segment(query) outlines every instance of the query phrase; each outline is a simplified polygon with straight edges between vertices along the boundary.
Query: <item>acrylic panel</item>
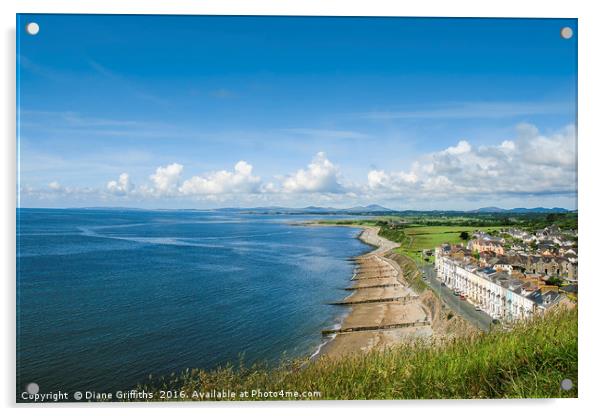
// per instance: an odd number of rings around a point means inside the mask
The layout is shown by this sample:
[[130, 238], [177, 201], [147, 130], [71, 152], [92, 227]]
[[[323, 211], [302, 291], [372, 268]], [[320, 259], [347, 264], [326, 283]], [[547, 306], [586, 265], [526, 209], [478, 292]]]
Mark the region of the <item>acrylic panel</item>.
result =
[[17, 338], [16, 389], [18, 402], [325, 400], [577, 397], [578, 214], [577, 207], [577, 19], [540, 19], [245, 16], [180, 16], [21, 14], [17, 16]]

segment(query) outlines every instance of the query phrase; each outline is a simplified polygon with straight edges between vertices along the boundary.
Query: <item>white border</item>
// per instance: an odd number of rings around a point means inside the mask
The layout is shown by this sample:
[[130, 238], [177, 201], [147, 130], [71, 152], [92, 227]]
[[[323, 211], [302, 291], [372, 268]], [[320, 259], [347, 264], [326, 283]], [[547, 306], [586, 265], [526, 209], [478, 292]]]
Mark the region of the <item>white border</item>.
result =
[[444, 1], [398, 2], [378, 0], [364, 1], [342, 0], [189, 0], [175, 0], [167, 2], [150, 2], [146, 0], [116, 0], [75, 2], [68, 0], [19, 0], [18, 7], [20, 12], [45, 13], [91, 13], [160, 14], [197, 14], [294, 15], [379, 16], [383, 15], [416, 16], [539, 17], [578, 17], [586, 6], [576, 1], [571, 2], [552, 0], [539, 3], [535, 1], [508, 0], [494, 3], [471, 0]]
[[[341, 402], [283, 403], [211, 404], [153, 405], [137, 404], [129, 407], [128, 411], [152, 414], [186, 410], [191, 412], [269, 414], [305, 414], [309, 412], [332, 413], [340, 410], [360, 415], [376, 407], [379, 412], [407, 413], [431, 411], [447, 415], [493, 415], [524, 411], [549, 414], [575, 414], [594, 409], [600, 383], [600, 313], [597, 307], [601, 302], [602, 293], [596, 260], [602, 247], [599, 210], [602, 200], [599, 182], [602, 132], [600, 128], [600, 105], [602, 68], [599, 49], [602, 38], [602, 22], [593, 1], [539, 1], [509, 0], [492, 2], [469, 0], [428, 0], [401, 2], [374, 0], [365, 1], [347, 0], [174, 0], [167, 1], [137, 0], [87, 0], [79, 2], [72, 0], [5, 0], [0, 2], [3, 29], [2, 82], [4, 97], [0, 103], [4, 133], [2, 144], [2, 185], [0, 261], [4, 286], [2, 291], [3, 339], [0, 345], [4, 362], [0, 390], [3, 406], [26, 413], [36, 410], [26, 405], [17, 410], [14, 405], [15, 333], [15, 186], [16, 182], [15, 141], [15, 13], [91, 13], [170, 14], [303, 15], [370, 16], [448, 16], [497, 17], [579, 17], [579, 176], [580, 262], [581, 288], [580, 294], [579, 385], [579, 400], [444, 401], [380, 402]], [[99, 414], [108, 411], [115, 412], [120, 405], [110, 404], [102, 408], [73, 406], [47, 406], [43, 409], [50, 414]]]

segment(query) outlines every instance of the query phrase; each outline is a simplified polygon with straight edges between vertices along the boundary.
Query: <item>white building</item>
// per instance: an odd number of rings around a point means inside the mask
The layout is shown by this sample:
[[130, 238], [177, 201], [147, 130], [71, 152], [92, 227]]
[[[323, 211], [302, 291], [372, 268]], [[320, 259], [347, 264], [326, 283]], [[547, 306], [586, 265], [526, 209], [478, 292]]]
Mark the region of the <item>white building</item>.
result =
[[537, 241], [537, 237], [536, 236], [525, 231], [514, 228], [510, 229], [509, 229], [502, 231], [505, 233], [516, 239], [521, 240], [524, 242], [528, 243], [533, 241]]
[[525, 283], [518, 279], [514, 279], [506, 271], [498, 272], [491, 268], [481, 269], [471, 264], [467, 264], [444, 255], [439, 247], [435, 254], [435, 265], [438, 278], [453, 290], [458, 290], [472, 302], [482, 308], [482, 310], [494, 318], [510, 321], [527, 318], [535, 314], [539, 304], [529, 295], [533, 292], [524, 291]]

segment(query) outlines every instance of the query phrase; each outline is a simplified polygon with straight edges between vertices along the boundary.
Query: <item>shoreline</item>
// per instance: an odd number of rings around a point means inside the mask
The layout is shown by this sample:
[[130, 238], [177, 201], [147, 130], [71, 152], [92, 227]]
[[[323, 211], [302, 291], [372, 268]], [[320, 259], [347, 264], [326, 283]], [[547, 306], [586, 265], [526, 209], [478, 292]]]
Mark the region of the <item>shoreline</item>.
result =
[[335, 304], [349, 307], [349, 311], [343, 318], [339, 328], [331, 335], [324, 335], [330, 338], [321, 343], [317, 350], [310, 357], [310, 361], [323, 357], [338, 358], [351, 354], [363, 353], [373, 349], [385, 349], [419, 338], [430, 337], [433, 333], [429, 314], [422, 305], [418, 297], [404, 279], [400, 266], [394, 261], [385, 256], [400, 245], [378, 235], [379, 227], [363, 225], [324, 224], [311, 222], [304, 225], [315, 226], [342, 226], [362, 229], [357, 238], [374, 249], [354, 258], [356, 267], [350, 279], [348, 288], [352, 293], [344, 297], [342, 301]]

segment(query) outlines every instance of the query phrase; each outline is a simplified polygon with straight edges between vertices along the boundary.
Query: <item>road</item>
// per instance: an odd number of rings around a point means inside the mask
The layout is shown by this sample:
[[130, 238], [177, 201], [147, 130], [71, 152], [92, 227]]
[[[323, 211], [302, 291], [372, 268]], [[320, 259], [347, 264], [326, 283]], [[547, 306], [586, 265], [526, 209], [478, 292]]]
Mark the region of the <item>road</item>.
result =
[[492, 320], [490, 316], [485, 313], [480, 311], [476, 311], [471, 303], [462, 300], [457, 296], [446, 286], [441, 286], [441, 282], [436, 277], [436, 273], [433, 265], [426, 265], [421, 268], [426, 276], [425, 282], [431, 287], [434, 292], [438, 294], [448, 307], [468, 321], [485, 331], [489, 331]]

